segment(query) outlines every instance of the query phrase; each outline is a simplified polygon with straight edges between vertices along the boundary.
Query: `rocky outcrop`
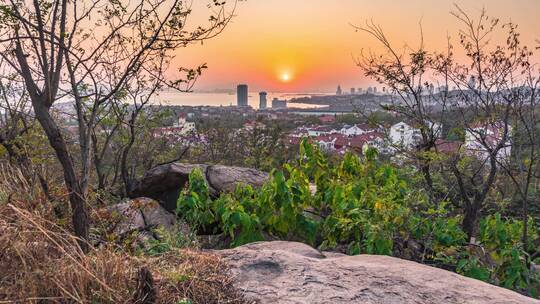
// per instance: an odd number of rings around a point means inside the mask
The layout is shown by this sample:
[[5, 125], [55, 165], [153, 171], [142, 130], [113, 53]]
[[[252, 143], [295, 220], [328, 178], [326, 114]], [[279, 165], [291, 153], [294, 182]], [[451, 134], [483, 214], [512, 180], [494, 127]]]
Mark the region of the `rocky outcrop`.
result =
[[130, 194], [131, 198], [140, 197], [149, 197], [158, 200], [168, 211], [173, 212], [176, 208], [176, 202], [181, 190], [188, 182], [189, 174], [196, 168], [201, 170], [204, 174], [212, 195], [217, 197], [221, 192], [233, 191], [238, 184], [243, 184], [258, 187], [262, 186], [268, 179], [268, 174], [254, 169], [216, 165], [187, 164], [179, 163], [171, 163], [154, 168], [148, 171], [141, 180], [139, 180]]
[[320, 252], [304, 244], [278, 241], [249, 244], [238, 248], [219, 252], [229, 264], [237, 286], [244, 292], [246, 296], [262, 303], [356, 303], [374, 304], [441, 303], [480, 303], [523, 304], [540, 302], [511, 291], [440, 269], [400, 259], [384, 256], [361, 255], [357, 256], [348, 256], [332, 253]]
[[151, 231], [153, 228], [162, 227], [168, 230], [172, 230], [176, 223], [176, 216], [166, 210], [155, 200], [148, 198], [135, 198], [137, 199], [128, 200], [118, 204], [108, 207], [105, 211], [109, 216], [112, 226], [111, 232], [119, 236], [122, 236], [130, 232], [137, 231], [142, 232], [147, 231]]

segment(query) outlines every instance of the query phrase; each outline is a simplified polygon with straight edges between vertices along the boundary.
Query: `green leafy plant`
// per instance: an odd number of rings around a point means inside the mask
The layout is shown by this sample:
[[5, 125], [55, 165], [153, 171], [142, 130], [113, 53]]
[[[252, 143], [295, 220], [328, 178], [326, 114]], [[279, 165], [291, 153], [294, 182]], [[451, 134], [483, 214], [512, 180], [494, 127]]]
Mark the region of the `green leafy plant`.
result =
[[[447, 202], [430, 203], [424, 191], [415, 188], [409, 184], [415, 172], [407, 167], [401, 167], [379, 160], [377, 150], [367, 149], [362, 157], [349, 152], [337, 163], [329, 159], [315, 146], [304, 140], [300, 146], [300, 154], [296, 164], [286, 164], [282, 170], [272, 170], [268, 182], [258, 189], [240, 185], [234, 192], [222, 194], [219, 198], [212, 200], [204, 176], [200, 170], [194, 170], [190, 175], [188, 188], [179, 196], [177, 209], [178, 214], [199, 231], [223, 233], [231, 238], [233, 247], [269, 238], [304, 242], [324, 250], [336, 250], [352, 254], [371, 254], [394, 255], [411, 258], [460, 273], [467, 276], [520, 291], [529, 291], [536, 280], [527, 268], [527, 256], [520, 243], [521, 221], [504, 220], [499, 214], [486, 217], [481, 222], [477, 244], [469, 244], [467, 236], [460, 226], [462, 219]], [[408, 255], [401, 251], [408, 240], [419, 245], [408, 251], [414, 251]]]
[[196, 229], [203, 227], [206, 227], [215, 222], [215, 216], [212, 210], [212, 201], [210, 197], [210, 192], [203, 173], [200, 169], [194, 169], [189, 176], [188, 188], [181, 193], [177, 202], [177, 214], [186, 220], [190, 225]]

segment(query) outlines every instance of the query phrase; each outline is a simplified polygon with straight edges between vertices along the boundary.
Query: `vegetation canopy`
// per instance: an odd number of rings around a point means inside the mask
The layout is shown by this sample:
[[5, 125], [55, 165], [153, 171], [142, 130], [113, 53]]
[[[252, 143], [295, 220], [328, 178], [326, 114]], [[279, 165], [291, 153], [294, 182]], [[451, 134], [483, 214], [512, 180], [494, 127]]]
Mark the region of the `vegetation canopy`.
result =
[[272, 171], [269, 182], [256, 191], [250, 187], [239, 186], [234, 193], [224, 194], [213, 200], [203, 174], [198, 170], [192, 171], [187, 189], [183, 190], [177, 204], [177, 213], [200, 232], [215, 233], [223, 232], [230, 237], [234, 246], [267, 239], [276, 239], [301, 241], [317, 247], [322, 250], [336, 250], [351, 254], [375, 254], [390, 255], [410, 259], [455, 271], [461, 274], [520, 291], [535, 294], [533, 287], [539, 277], [530, 273], [527, 263], [528, 255], [524, 250], [520, 238], [523, 223], [512, 219], [505, 219], [499, 214], [490, 215], [480, 220], [480, 229], [478, 243], [469, 243], [466, 234], [460, 225], [462, 216], [447, 202], [442, 201], [436, 206], [430, 205], [428, 194], [412, 187], [408, 181], [412, 169], [398, 167], [378, 159], [376, 150], [368, 150], [362, 158], [349, 152], [336, 164], [331, 165], [320, 149], [304, 140], [301, 145], [301, 150], [298, 162], [293, 165], [286, 165], [284, 171], [276, 170]]

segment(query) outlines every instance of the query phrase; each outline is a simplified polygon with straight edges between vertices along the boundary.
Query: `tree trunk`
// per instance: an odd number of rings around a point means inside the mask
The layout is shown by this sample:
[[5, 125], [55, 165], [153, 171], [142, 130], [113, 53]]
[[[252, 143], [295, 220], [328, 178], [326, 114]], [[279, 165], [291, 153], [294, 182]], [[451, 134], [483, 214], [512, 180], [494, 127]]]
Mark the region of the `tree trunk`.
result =
[[121, 161], [121, 174], [124, 185], [125, 190], [125, 194], [129, 197], [133, 189], [133, 181], [130, 174], [129, 175], [128, 160], [129, 154], [133, 145], [135, 141], [135, 137], [133, 124], [130, 124], [130, 137], [128, 143], [124, 148], [122, 152]]
[[464, 211], [464, 217], [462, 223], [463, 230], [464, 230], [468, 237], [471, 242], [476, 238], [478, 231], [478, 224], [479, 208], [473, 202], [473, 204], [466, 206], [465, 210]]
[[528, 199], [527, 195], [528, 193], [526, 191], [523, 201], [522, 219], [523, 223], [522, 239], [523, 245], [523, 249], [526, 253], [528, 250]]
[[35, 114], [38, 121], [39, 121], [47, 136], [50, 144], [54, 150], [63, 169], [65, 185], [69, 193], [69, 198], [72, 211], [72, 222], [75, 234], [79, 239], [79, 245], [84, 252], [88, 251], [89, 222], [88, 217], [88, 213], [86, 207], [86, 194], [81, 187], [71, 158], [65, 141], [59, 129], [47, 109], [38, 102], [34, 103]]

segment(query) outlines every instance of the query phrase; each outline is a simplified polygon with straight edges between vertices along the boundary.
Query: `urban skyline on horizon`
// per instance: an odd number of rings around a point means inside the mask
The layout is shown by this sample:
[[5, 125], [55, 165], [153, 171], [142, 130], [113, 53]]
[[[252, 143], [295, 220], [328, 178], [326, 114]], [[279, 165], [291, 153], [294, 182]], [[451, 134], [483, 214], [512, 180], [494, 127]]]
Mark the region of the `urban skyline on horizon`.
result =
[[[490, 16], [500, 17], [503, 22], [513, 21], [518, 24], [525, 43], [536, 45], [535, 29], [540, 28], [540, 21], [536, 16], [537, 0], [517, 0], [511, 4], [502, 0], [461, 1], [441, 0], [434, 6], [432, 0], [414, 0], [404, 3], [386, 0], [375, 3], [362, 0], [314, 1], [301, 0], [295, 1], [275, 0], [266, 2], [250, 1], [240, 1], [236, 7], [235, 16], [222, 34], [203, 45], [194, 45], [179, 51], [176, 65], [181, 66], [193, 66], [207, 62], [208, 67], [195, 85], [194, 91], [208, 91], [234, 89], [238, 83], [248, 83], [254, 92], [263, 91], [286, 93], [315, 92], [331, 93], [339, 85], [345, 88], [375, 86], [375, 82], [367, 79], [353, 61], [363, 50], [377, 53], [381, 50], [369, 35], [355, 31], [352, 25], [359, 25], [370, 19], [381, 25], [396, 48], [400, 49], [407, 44], [417, 43], [419, 39], [419, 25], [421, 21], [427, 50], [439, 50], [445, 46], [447, 34], [457, 43], [459, 23], [450, 13], [456, 3], [475, 16], [484, 6]], [[194, 13], [205, 11], [201, 4], [194, 3]], [[206, 18], [202, 15], [195, 18]]]

